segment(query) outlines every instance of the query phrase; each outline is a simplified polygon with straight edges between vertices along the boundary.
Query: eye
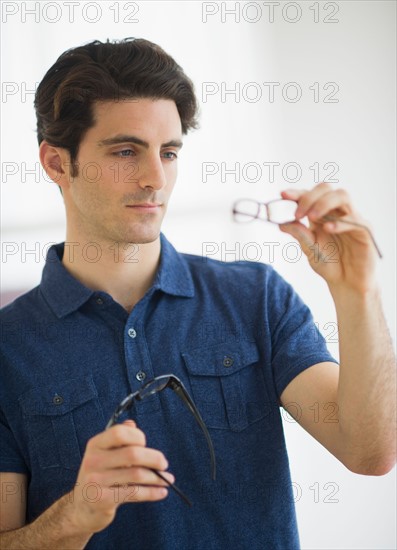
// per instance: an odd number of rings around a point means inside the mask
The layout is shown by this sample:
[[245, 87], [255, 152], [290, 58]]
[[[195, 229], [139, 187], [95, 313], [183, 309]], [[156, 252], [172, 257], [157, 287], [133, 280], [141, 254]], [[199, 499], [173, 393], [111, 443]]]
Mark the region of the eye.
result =
[[134, 153], [135, 152], [131, 149], [123, 149], [125, 150], [118, 151], [112, 154], [116, 155], [114, 156], [123, 157], [128, 157], [133, 155]]
[[176, 160], [178, 157], [176, 153], [172, 151], [169, 151], [164, 153], [164, 157], [168, 159], [169, 160]]

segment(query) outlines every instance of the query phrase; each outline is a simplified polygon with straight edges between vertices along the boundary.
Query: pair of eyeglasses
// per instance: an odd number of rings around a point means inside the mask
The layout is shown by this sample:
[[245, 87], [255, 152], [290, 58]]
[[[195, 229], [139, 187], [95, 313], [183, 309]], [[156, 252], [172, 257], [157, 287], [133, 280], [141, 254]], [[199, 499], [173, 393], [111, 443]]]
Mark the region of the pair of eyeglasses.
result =
[[[122, 414], [130, 409], [133, 405], [135, 401], [141, 401], [154, 394], [162, 391], [167, 388], [172, 389], [179, 397], [194, 417], [203, 432], [207, 442], [210, 454], [212, 479], [215, 480], [216, 476], [216, 465], [214, 447], [210, 436], [206, 426], [197, 408], [180, 379], [172, 374], [158, 376], [143, 385], [141, 389], [129, 395], [121, 401], [111, 418], [106, 426], [107, 429], [114, 425]], [[175, 484], [170, 482], [157, 469], [148, 468], [165, 482], [173, 490], [180, 496], [185, 503], [191, 506], [192, 504], [188, 498]]]
[[[232, 209], [234, 221], [241, 223], [246, 223], [258, 219], [262, 221], [267, 221], [278, 225], [290, 223], [296, 221], [295, 215], [298, 204], [294, 201], [287, 199], [277, 199], [267, 202], [261, 202], [251, 199], [240, 199], [234, 203]], [[367, 231], [377, 252], [379, 257], [383, 257], [371, 231], [367, 226], [347, 219], [343, 219], [334, 215], [324, 215], [317, 223], [325, 223], [329, 221], [337, 221], [360, 227]]]

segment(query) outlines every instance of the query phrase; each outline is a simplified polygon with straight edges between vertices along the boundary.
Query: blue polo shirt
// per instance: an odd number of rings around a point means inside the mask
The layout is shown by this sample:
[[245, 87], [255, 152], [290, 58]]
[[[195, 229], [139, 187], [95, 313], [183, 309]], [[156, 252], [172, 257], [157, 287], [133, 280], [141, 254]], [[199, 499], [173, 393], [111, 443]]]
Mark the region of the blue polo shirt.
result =
[[[161, 234], [161, 260], [154, 284], [129, 314], [105, 292], [92, 291], [71, 276], [61, 263], [65, 245], [55, 245], [49, 250], [40, 285], [1, 310], [0, 471], [28, 474], [27, 522], [32, 521], [62, 495], [73, 489], [87, 440], [103, 430], [119, 401], [155, 376], [172, 373], [180, 378], [193, 398], [211, 434], [217, 459], [217, 480], [212, 481], [207, 443], [195, 420], [177, 396], [168, 389], [136, 404], [129, 414], [146, 434], [148, 446], [162, 450], [180, 487], [194, 503], [190, 509], [172, 490], [162, 502], [122, 504], [111, 526], [91, 538], [86, 549], [143, 550], [207, 549], [292, 550], [300, 548], [287, 453], [282, 426], [279, 398], [286, 385], [303, 370], [319, 362], [333, 361], [307, 307], [271, 266], [250, 262], [226, 263], [179, 252]], [[100, 497], [91, 486], [86, 498]]]

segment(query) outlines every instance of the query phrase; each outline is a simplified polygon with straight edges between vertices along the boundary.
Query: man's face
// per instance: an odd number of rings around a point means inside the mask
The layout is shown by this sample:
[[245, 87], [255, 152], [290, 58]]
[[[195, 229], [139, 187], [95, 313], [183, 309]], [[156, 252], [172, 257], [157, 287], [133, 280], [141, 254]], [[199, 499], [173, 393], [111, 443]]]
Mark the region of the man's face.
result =
[[69, 225], [73, 225], [71, 234], [94, 240], [131, 243], [150, 243], [158, 238], [168, 201], [174, 186], [177, 174], [177, 156], [182, 143], [182, 131], [180, 118], [174, 101], [142, 99], [99, 102], [94, 105], [95, 125], [88, 130], [80, 144], [78, 156], [78, 176], [71, 178], [69, 187], [64, 193]]

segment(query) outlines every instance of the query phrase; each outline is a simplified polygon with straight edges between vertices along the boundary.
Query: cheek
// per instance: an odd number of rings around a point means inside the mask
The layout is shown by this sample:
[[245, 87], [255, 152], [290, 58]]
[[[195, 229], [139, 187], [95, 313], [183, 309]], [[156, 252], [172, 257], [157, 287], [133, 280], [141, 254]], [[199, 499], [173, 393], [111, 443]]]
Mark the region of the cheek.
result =
[[83, 179], [85, 183], [93, 188], [103, 179], [103, 169], [98, 163], [94, 162], [87, 162], [82, 166], [80, 175], [82, 179]]
[[176, 173], [175, 176], [171, 178], [167, 178], [166, 192], [168, 196], [170, 196], [174, 188], [176, 181]]
[[178, 167], [176, 163], [171, 163], [164, 168], [167, 180], [168, 186], [173, 187], [175, 184], [178, 172]]
[[101, 168], [101, 176], [100, 183], [107, 186], [108, 188], [115, 187], [120, 187], [124, 184], [126, 185], [137, 182], [139, 177], [139, 166], [137, 161], [131, 160], [132, 161], [115, 162], [107, 164]]
[[95, 210], [100, 205], [108, 202], [111, 197], [111, 188], [107, 183], [102, 170], [100, 170], [98, 164], [96, 167], [93, 162], [79, 171], [79, 175], [72, 184], [71, 191], [75, 203], [86, 210]]

